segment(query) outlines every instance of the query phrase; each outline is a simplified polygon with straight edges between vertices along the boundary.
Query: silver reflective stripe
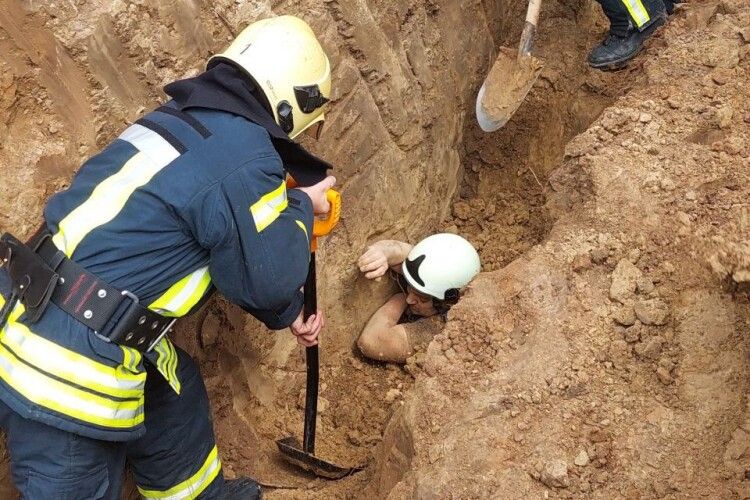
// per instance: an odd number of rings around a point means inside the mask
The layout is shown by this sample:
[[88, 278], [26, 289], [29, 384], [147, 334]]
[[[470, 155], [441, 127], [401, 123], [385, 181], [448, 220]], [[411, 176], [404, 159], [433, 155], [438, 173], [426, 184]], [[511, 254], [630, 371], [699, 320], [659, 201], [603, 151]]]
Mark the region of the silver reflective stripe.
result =
[[130, 143], [140, 151], [146, 154], [162, 168], [179, 156], [179, 152], [167, 141], [159, 134], [139, 124], [133, 124], [122, 133], [119, 138]]
[[120, 139], [129, 142], [140, 151], [129, 159], [116, 173], [100, 182], [94, 189], [88, 199], [69, 213], [59, 224], [58, 233], [53, 236], [54, 244], [70, 258], [79, 243], [94, 229], [109, 222], [117, 216], [135, 190], [149, 182], [153, 176], [179, 156], [179, 152], [160, 135], [138, 124], [133, 124], [121, 134]]

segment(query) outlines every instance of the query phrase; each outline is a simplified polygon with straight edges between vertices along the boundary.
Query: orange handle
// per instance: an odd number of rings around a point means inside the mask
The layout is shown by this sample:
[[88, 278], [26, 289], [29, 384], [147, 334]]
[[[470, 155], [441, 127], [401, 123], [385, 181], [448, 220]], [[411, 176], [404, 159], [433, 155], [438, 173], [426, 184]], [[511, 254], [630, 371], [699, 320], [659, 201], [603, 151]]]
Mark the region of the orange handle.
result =
[[[341, 195], [337, 190], [329, 189], [326, 194], [326, 198], [330, 204], [330, 209], [325, 219], [314, 219], [312, 239], [310, 240], [311, 252], [317, 251], [317, 237], [328, 235], [335, 227], [338, 223], [340, 219], [342, 203]], [[286, 183], [287, 188], [291, 189], [298, 186], [297, 182], [290, 176], [287, 176]]]
[[310, 248], [312, 253], [317, 252], [317, 237], [328, 235], [334, 228], [337, 224], [340, 218], [342, 201], [340, 193], [330, 188], [325, 195], [330, 204], [330, 209], [325, 219], [315, 219], [313, 226], [313, 234], [310, 243]]
[[341, 195], [337, 190], [329, 189], [326, 194], [326, 197], [330, 205], [330, 209], [325, 219], [315, 219], [313, 227], [313, 237], [316, 237], [328, 235], [338, 223], [340, 218], [342, 202]]

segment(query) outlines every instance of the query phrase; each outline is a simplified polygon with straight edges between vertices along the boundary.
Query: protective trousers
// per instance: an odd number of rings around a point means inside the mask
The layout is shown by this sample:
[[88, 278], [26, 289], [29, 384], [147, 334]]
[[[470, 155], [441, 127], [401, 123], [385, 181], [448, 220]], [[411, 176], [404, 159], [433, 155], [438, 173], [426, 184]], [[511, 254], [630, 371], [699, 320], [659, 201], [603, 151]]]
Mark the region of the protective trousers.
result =
[[0, 401], [0, 425], [6, 432], [13, 479], [24, 500], [120, 500], [125, 461], [131, 466], [140, 494], [146, 498], [173, 499], [218, 498], [224, 483], [214, 437], [205, 387], [194, 361], [183, 351], [176, 348], [179, 360], [178, 369], [182, 387], [179, 396], [150, 364], [145, 387], [145, 435], [131, 442], [110, 442], [96, 440], [60, 430], [32, 420], [23, 419]]
[[611, 24], [610, 29], [611, 33], [622, 37], [626, 36], [628, 32], [631, 28], [636, 28], [641, 31], [645, 29], [656, 19], [666, 15], [667, 3], [669, 3], [670, 11], [673, 4], [673, 0], [597, 0], [601, 5], [605, 14], [609, 19]]

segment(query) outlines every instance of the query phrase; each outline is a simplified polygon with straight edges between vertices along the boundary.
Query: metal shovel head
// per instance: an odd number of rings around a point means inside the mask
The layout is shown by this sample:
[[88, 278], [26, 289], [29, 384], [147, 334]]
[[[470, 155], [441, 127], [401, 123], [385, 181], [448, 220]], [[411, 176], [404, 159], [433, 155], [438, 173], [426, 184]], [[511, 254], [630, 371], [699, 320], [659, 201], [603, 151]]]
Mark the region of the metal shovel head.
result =
[[478, 94], [476, 104], [476, 117], [481, 129], [486, 132], [491, 132], [499, 129], [505, 125], [522, 103], [541, 72], [543, 65], [540, 60], [531, 55], [527, 55], [519, 58], [516, 50], [502, 47], [498, 56], [492, 68], [488, 74]]
[[311, 472], [317, 476], [332, 479], [340, 479], [362, 470], [362, 467], [355, 467], [345, 468], [325, 461], [311, 454], [304, 451], [301, 443], [294, 437], [288, 437], [276, 441], [279, 450], [287, 461], [303, 469]]

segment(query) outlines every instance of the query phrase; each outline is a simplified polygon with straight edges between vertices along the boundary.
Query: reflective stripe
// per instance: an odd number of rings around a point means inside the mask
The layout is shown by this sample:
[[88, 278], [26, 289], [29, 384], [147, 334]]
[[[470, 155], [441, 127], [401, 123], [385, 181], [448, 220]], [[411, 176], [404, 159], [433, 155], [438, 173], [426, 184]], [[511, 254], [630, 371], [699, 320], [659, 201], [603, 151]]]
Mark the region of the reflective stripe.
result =
[[211, 283], [208, 267], [203, 267], [186, 276], [172, 286], [163, 294], [157, 299], [149, 305], [150, 309], [165, 316], [181, 317], [188, 313], [200, 300], [209, 288]]
[[[19, 303], [15, 308], [12, 316], [0, 335], [0, 340], [5, 347], [12, 350], [17, 356], [30, 365], [62, 379], [74, 381], [78, 385], [88, 388], [106, 395], [122, 398], [141, 398], [147, 373], [137, 373], [137, 366], [140, 361], [140, 353], [131, 354], [132, 362], [126, 357], [123, 366], [112, 367], [95, 361], [85, 356], [65, 348], [34, 333], [26, 326], [15, 321], [24, 311], [23, 305]], [[5, 301], [0, 295], [0, 308]]]
[[3, 330], [0, 340], [3, 346], [13, 351], [18, 357], [33, 367], [65, 380], [69, 380], [79, 385], [105, 395], [120, 398], [141, 398], [146, 376], [145, 372], [136, 375], [123, 367], [113, 368], [62, 347], [33, 333], [23, 323], [9, 322]]
[[123, 365], [128, 369], [133, 372], [139, 372], [139, 365], [141, 361], [142, 357], [141, 353], [135, 349], [121, 345], [120, 347], [123, 351], [124, 360], [123, 361]]
[[628, 11], [635, 22], [638, 28], [642, 27], [645, 24], [650, 20], [650, 16], [648, 12], [644, 6], [641, 0], [622, 0]]
[[257, 232], [261, 232], [273, 222], [288, 205], [286, 186], [285, 182], [282, 181], [281, 185], [277, 188], [263, 196], [254, 204], [250, 208], [256, 227]]
[[303, 222], [300, 221], [295, 219], [296, 224], [301, 228], [305, 235], [308, 242], [309, 244], [309, 238], [307, 229]]
[[156, 164], [162, 168], [178, 157], [179, 153], [167, 140], [157, 133], [143, 126], [136, 123], [127, 128], [119, 137], [121, 139], [130, 143], [140, 151], [147, 155]]
[[159, 135], [143, 126], [135, 124], [124, 131], [120, 138], [134, 145], [140, 151], [125, 163], [119, 171], [106, 179], [96, 186], [88, 199], [68, 214], [59, 224], [59, 232], [52, 237], [55, 245], [70, 257], [84, 237], [94, 229], [114, 219], [124, 206], [131, 195], [137, 188], [146, 184], [154, 175], [179, 156], [177, 150]]
[[218, 451], [215, 445], [201, 467], [193, 476], [171, 488], [165, 491], [151, 490], [147, 490], [138, 486], [139, 492], [147, 499], [180, 500], [197, 498], [211, 483], [217, 476], [221, 469], [221, 463], [218, 457]]
[[154, 351], [158, 354], [157, 363], [157, 369], [165, 378], [176, 393], [180, 395], [181, 385], [177, 376], [176, 372], [178, 360], [178, 356], [172, 343], [165, 337], [154, 347]]
[[[23, 312], [23, 305], [15, 307], [8, 324], [0, 333], [0, 378], [16, 391], [31, 402], [84, 422], [112, 428], [131, 428], [143, 423], [143, 390], [146, 374], [132, 374], [122, 369], [109, 367], [79, 354], [61, 347], [31, 332], [26, 326], [15, 321]], [[75, 387], [52, 377], [48, 373], [102, 393], [96, 394]], [[106, 395], [132, 398], [126, 401], [111, 400]], [[6, 301], [0, 296], [0, 307]]]
[[31, 402], [84, 422], [112, 428], [130, 428], [143, 423], [143, 400], [135, 401], [113, 401], [73, 387], [45, 375], [19, 361], [4, 347], [0, 344], [0, 377], [12, 388]]

